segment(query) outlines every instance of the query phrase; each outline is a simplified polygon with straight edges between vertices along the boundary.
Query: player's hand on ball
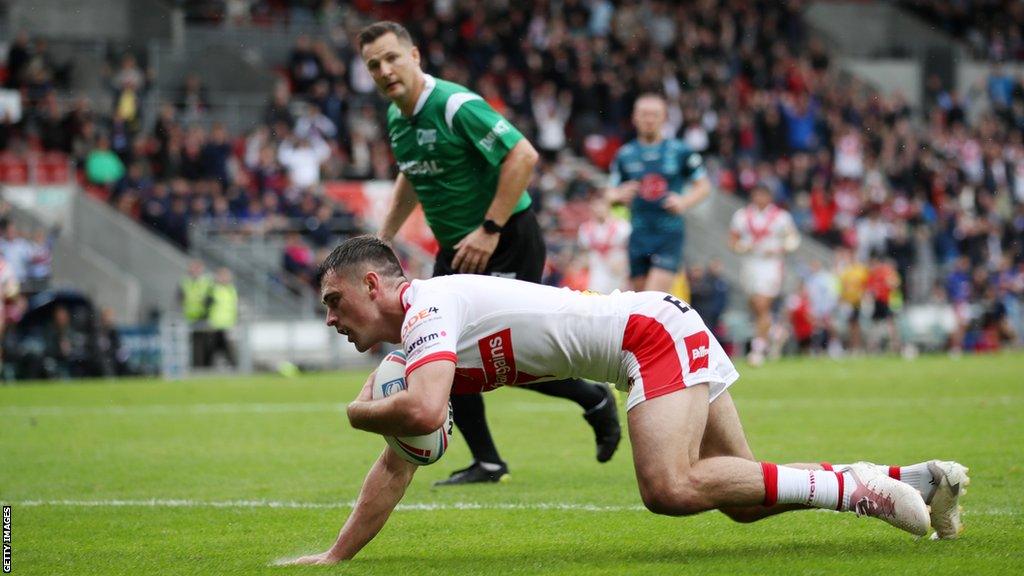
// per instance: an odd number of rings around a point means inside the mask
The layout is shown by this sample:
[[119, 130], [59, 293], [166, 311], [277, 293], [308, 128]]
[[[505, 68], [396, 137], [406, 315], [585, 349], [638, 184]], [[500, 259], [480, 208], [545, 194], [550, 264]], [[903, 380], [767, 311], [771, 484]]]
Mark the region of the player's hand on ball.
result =
[[368, 376], [362, 388], [356, 398], [357, 401], [368, 401], [372, 400], [372, 393], [373, 385], [376, 373], [376, 368]]
[[499, 242], [499, 234], [487, 234], [481, 226], [472, 232], [455, 245], [457, 251], [452, 262], [453, 269], [461, 273], [483, 273]]

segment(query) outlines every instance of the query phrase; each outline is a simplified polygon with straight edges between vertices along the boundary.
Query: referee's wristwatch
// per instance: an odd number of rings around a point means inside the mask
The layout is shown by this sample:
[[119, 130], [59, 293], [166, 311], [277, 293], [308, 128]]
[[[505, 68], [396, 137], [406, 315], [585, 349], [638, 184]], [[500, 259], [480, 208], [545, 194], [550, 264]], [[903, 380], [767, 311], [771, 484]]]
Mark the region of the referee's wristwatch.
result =
[[503, 230], [503, 226], [498, 224], [494, 221], [490, 219], [483, 220], [482, 226], [483, 230], [488, 234], [500, 234]]

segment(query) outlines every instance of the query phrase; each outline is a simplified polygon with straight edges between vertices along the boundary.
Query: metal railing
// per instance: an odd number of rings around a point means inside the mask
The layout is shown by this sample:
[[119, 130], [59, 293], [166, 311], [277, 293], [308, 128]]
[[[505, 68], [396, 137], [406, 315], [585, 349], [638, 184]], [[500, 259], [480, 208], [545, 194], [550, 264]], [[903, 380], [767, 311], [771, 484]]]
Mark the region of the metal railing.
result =
[[[282, 263], [286, 245], [285, 236], [290, 233], [301, 232], [305, 229], [301, 220], [293, 219], [272, 227], [247, 228], [235, 225], [216, 225], [209, 222], [199, 222], [190, 227], [191, 252], [209, 264], [226, 267], [232, 270], [239, 293], [252, 306], [248, 313], [253, 318], [310, 318], [318, 313], [316, 292], [309, 282], [284, 270]], [[339, 220], [327, 223], [330, 230], [339, 237], [349, 236], [360, 232], [351, 221]]]

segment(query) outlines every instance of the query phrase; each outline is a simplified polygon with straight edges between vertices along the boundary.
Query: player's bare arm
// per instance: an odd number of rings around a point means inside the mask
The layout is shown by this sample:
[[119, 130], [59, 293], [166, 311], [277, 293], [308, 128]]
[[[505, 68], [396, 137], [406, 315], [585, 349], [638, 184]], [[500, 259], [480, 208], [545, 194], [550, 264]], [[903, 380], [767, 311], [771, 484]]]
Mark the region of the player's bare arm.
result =
[[639, 182], [634, 180], [624, 182], [618, 186], [609, 187], [605, 192], [605, 197], [611, 205], [625, 204], [629, 204], [639, 189]]
[[785, 253], [792, 253], [796, 251], [800, 245], [801, 241], [799, 233], [795, 226], [790, 225], [786, 228], [783, 241], [783, 249]]
[[[507, 154], [502, 163], [495, 196], [484, 218], [490, 220], [504, 227], [521, 195], [528, 185], [539, 156], [535, 148], [525, 139], [521, 139]], [[498, 243], [500, 235], [486, 232], [481, 225], [455, 245], [456, 253], [452, 261], [453, 268], [462, 273], [483, 273]]]
[[730, 231], [729, 244], [729, 248], [734, 252], [738, 254], [744, 254], [750, 251], [750, 247], [746, 242], [742, 241], [740, 234], [734, 230]]
[[437, 360], [423, 365], [407, 375], [408, 390], [379, 400], [362, 399], [363, 393], [347, 407], [348, 418], [353, 428], [386, 435], [399, 436], [411, 436], [427, 434], [441, 427], [446, 422], [448, 401], [455, 372], [455, 364], [447, 360]]
[[380, 238], [390, 243], [397, 234], [401, 227], [419, 203], [413, 185], [401, 172], [397, 177], [394, 187], [391, 203], [380, 231]]
[[353, 558], [382, 528], [392, 512], [402, 498], [418, 467], [402, 459], [386, 447], [365, 478], [353, 510], [345, 522], [334, 545], [323, 553], [301, 557], [291, 561], [287, 564], [323, 565], [335, 563]]
[[694, 182], [689, 188], [687, 192], [679, 195], [671, 194], [666, 197], [662, 204], [665, 209], [670, 212], [678, 215], [682, 215], [709, 197], [711, 192], [711, 186], [710, 181], [707, 177], [703, 177]]

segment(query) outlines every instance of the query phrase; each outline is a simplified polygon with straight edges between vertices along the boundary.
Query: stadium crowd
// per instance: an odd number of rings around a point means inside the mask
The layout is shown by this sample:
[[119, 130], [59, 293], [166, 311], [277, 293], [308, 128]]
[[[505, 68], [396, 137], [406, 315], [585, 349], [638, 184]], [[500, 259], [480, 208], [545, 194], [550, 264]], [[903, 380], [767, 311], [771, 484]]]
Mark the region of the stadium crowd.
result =
[[114, 325], [112, 310], [95, 311], [88, 302], [75, 294], [51, 290], [53, 271], [53, 248], [59, 229], [48, 230], [41, 228], [26, 230], [18, 225], [11, 205], [0, 198], [0, 382], [19, 378], [59, 378], [127, 374], [128, 369], [118, 330]]
[[962, 0], [955, 2], [939, 0], [900, 0], [899, 4], [935, 24], [942, 30], [965, 42], [975, 57], [987, 60], [1024, 60], [1024, 6], [1011, 0]]
[[[192, 20], [224, 26], [320, 23], [330, 33], [298, 39], [259, 123], [245, 134], [230, 134], [222, 124], [203, 128], [204, 114], [216, 105], [197, 76], [187, 77], [174, 102], [161, 102], [154, 126], [143, 126], [143, 101], [154, 74], [129, 53], [119, 59], [108, 73], [112, 105], [77, 99], [66, 110], [52, 83], [40, 83], [24, 63], [13, 73], [11, 62], [33, 61], [31, 41], [14, 43], [8, 58], [8, 84], [24, 93], [27, 112], [20, 125], [3, 127], [6, 146], [18, 147], [18, 137], [71, 155], [92, 185], [113, 204], [187, 249], [189, 224], [200, 221], [247, 230], [296, 230], [281, 261], [292, 271], [308, 271], [316, 250], [334, 243], [337, 229], [356, 229], [350, 213], [317, 193], [322, 179], [391, 178], [395, 174], [382, 124], [382, 105], [350, 39], [362, 23], [383, 15], [405, 21], [421, 45], [425, 71], [473, 88], [533, 141], [544, 157], [532, 187], [551, 246], [550, 282], [585, 285], [586, 263], [576, 240], [579, 226], [591, 217], [589, 200], [603, 185], [603, 174], [616, 148], [631, 134], [630, 111], [635, 96], [648, 90], [664, 94], [669, 101], [668, 133], [705, 155], [717, 192], [745, 197], [756, 182], [767, 184], [804, 233], [840, 251], [835, 263], [803, 263], [803, 289], [786, 306], [794, 338], [801, 342], [844, 342], [847, 348], [863, 347], [854, 321], [832, 322], [833, 312], [845, 308], [848, 318], [872, 320], [891, 322], [881, 308], [898, 313], [903, 302], [940, 305], [956, 312], [951, 348], [989, 349], [1020, 340], [1024, 275], [1024, 83], [997, 70], [981, 92], [967, 96], [930, 81], [926, 107], [916, 117], [902, 94], [880, 94], [836, 69], [825, 46], [810, 35], [799, 15], [802, 2], [770, 3], [706, 0], [691, 3], [566, 0], [556, 3], [541, 0], [524, 5], [501, 3], [410, 3], [386, 7], [381, 15], [357, 2], [184, 2]], [[954, 15], [960, 29], [982, 29], [990, 58], [1010, 58], [1017, 50], [993, 51], [993, 37], [1014, 35]], [[940, 3], [910, 2], [927, 11]]]

